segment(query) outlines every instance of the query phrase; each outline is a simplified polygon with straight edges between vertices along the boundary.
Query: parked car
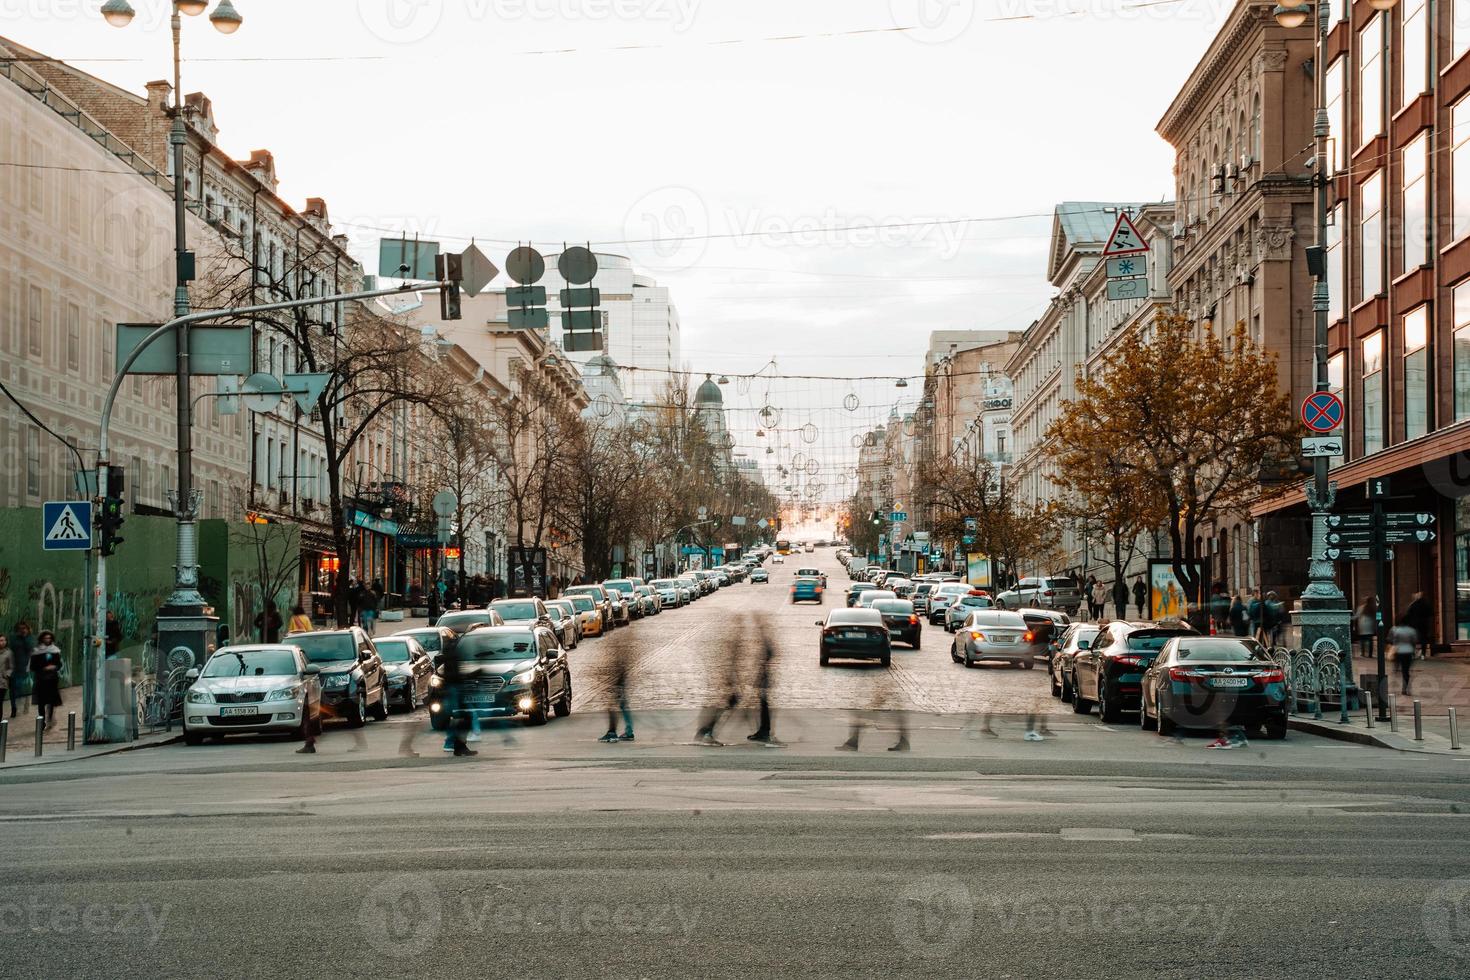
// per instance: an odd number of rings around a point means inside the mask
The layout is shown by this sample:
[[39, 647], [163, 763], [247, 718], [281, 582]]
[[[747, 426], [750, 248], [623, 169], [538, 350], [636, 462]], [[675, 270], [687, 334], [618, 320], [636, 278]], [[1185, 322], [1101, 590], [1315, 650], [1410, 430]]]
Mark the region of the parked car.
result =
[[184, 699], [183, 736], [187, 745], [201, 745], [205, 738], [244, 733], [298, 733], [301, 737], [321, 731], [322, 716], [320, 666], [312, 663], [294, 642], [282, 644], [228, 646], [218, 649], [201, 670], [191, 669], [184, 675], [189, 684]]
[[437, 667], [445, 651], [453, 648], [458, 640], [459, 634], [447, 627], [437, 625], [426, 627], [421, 627], [398, 631], [390, 636], [397, 637], [404, 636], [413, 638], [422, 646], [429, 655], [433, 666]]
[[592, 595], [578, 593], [567, 597], [577, 611], [579, 622], [583, 637], [598, 637], [603, 634], [605, 626], [601, 608]]
[[822, 582], [818, 577], [804, 576], [798, 576], [793, 582], [790, 592], [792, 604], [804, 601], [811, 601], [822, 605], [824, 590]]
[[766, 569], [757, 567], [751, 570], [749, 577], [749, 582], [753, 584], [760, 583], [769, 583], [769, 573]]
[[605, 589], [598, 585], [569, 586], [561, 591], [562, 597], [572, 598], [578, 595], [582, 595], [591, 597], [601, 616], [601, 625], [604, 630], [610, 629], [614, 626], [612, 600]]
[[635, 593], [643, 607], [645, 617], [658, 615], [663, 609], [661, 597], [650, 585], [640, 584], [635, 587]]
[[458, 610], [447, 612], [438, 618], [435, 625], [450, 629], [460, 636], [474, 628], [482, 626], [497, 626], [505, 624], [499, 614], [487, 608], [480, 609]]
[[1288, 727], [1286, 673], [1253, 638], [1190, 636], [1170, 639], [1143, 677], [1140, 722], [1143, 730], [1157, 729], [1161, 735], [1170, 735], [1175, 728], [1220, 729], [1228, 725], [1240, 725], [1250, 729], [1263, 727], [1268, 738], [1285, 739]]
[[1052, 695], [1059, 698], [1065, 703], [1071, 703], [1073, 695], [1071, 681], [1075, 657], [1079, 650], [1087, 649], [1095, 639], [1100, 628], [1096, 625], [1085, 623], [1074, 623], [1064, 631], [1057, 650], [1052, 656], [1048, 665]]
[[1017, 613], [991, 608], [970, 611], [956, 629], [951, 651], [952, 660], [969, 668], [980, 662], [1006, 662], [1027, 669], [1032, 669], [1039, 648], [1034, 635], [1028, 628], [1023, 618]]
[[816, 621], [821, 628], [819, 664], [827, 667], [831, 658], [858, 659], [878, 659], [886, 668], [891, 662], [891, 638], [880, 613], [872, 609], [837, 609], [828, 614], [826, 621]]
[[914, 605], [915, 612], [920, 615], [928, 615], [928, 596], [938, 584], [932, 581], [917, 581], [915, 585], [913, 592], [910, 598]]
[[634, 580], [629, 578], [606, 580], [601, 584], [616, 601], [621, 601], [627, 608], [627, 619], [640, 618], [645, 614], [643, 608], [636, 598], [636, 584]]
[[896, 598], [876, 600], [871, 607], [878, 611], [889, 631], [891, 639], [900, 640], [915, 649], [921, 649], [921, 619], [915, 612], [912, 602], [904, 599]]
[[390, 708], [395, 706], [407, 711], [413, 711], [426, 701], [435, 666], [426, 650], [412, 637], [389, 636], [374, 640], [374, 645], [384, 664]]
[[460, 686], [457, 702], [446, 701], [443, 667], [437, 675], [430, 698], [431, 726], [442, 731], [450, 724], [450, 711], [483, 719], [523, 716], [532, 725], [546, 724], [550, 710], [560, 718], [570, 714], [572, 706], [572, 683], [566, 655], [552, 629], [525, 624], [477, 630], [463, 637], [457, 651]]
[[1001, 608], [1016, 609], [1023, 607], [1030, 607], [1061, 610], [1075, 616], [1083, 601], [1082, 592], [1076, 581], [1069, 577], [1053, 576], [1049, 577], [1029, 577], [1021, 579], [1013, 589], [1006, 590], [995, 596], [997, 606]]
[[490, 603], [490, 610], [498, 614], [505, 625], [519, 625], [531, 623], [551, 629], [553, 625], [543, 600], [537, 597], [532, 596], [523, 598], [501, 599]]
[[904, 578], [890, 578], [884, 583], [886, 588], [892, 591], [898, 596], [906, 599], [911, 598], [914, 588], [914, 581]]
[[697, 577], [691, 573], [687, 572], [677, 578], [689, 593], [689, 602], [696, 601], [704, 595], [705, 591]]
[[1115, 620], [1105, 625], [1089, 649], [1079, 651], [1073, 660], [1073, 711], [1085, 715], [1095, 703], [1104, 722], [1118, 721], [1123, 711], [1136, 711], [1140, 706], [1143, 674], [1150, 667], [1169, 640], [1182, 636], [1199, 636], [1195, 630], [1183, 622], [1150, 623]]
[[331, 716], [345, 718], [354, 728], [364, 725], [370, 716], [377, 720], [385, 720], [389, 713], [386, 671], [371, 638], [358, 626], [344, 629], [293, 634], [288, 636], [289, 642], [301, 649], [309, 663], [319, 667], [322, 706]]
[[577, 645], [577, 628], [575, 615], [567, 612], [562, 606], [546, 603], [546, 610], [552, 624], [552, 628], [564, 650], [573, 650]]
[[996, 603], [982, 591], [976, 590], [956, 597], [945, 611], [944, 625], [947, 632], [955, 632], [965, 620], [969, 614], [975, 611], [994, 608]]
[[549, 613], [554, 609], [560, 608], [566, 617], [574, 624], [572, 648], [580, 644], [583, 634], [581, 614], [572, 600], [568, 598], [558, 598], [544, 601]]
[[660, 597], [664, 608], [677, 608], [688, 604], [690, 600], [684, 587], [676, 579], [658, 579], [651, 582], [651, 587], [656, 590]]

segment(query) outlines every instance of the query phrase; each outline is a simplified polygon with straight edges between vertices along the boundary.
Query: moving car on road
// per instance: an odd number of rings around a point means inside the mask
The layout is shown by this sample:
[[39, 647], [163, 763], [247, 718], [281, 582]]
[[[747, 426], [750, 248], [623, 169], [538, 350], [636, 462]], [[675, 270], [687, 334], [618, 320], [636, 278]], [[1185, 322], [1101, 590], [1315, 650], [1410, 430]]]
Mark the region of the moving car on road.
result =
[[875, 602], [886, 599], [894, 599], [898, 597], [892, 591], [879, 588], [872, 588], [860, 593], [855, 604], [855, 608], [871, 608]]
[[288, 637], [290, 643], [300, 648], [309, 662], [319, 667], [323, 706], [332, 716], [345, 718], [352, 727], [359, 727], [365, 724], [369, 716], [380, 721], [388, 717], [388, 690], [384, 667], [371, 639], [359, 626], [346, 629], [293, 634]]
[[458, 699], [447, 698], [442, 675], [437, 675], [430, 699], [431, 723], [437, 731], [449, 726], [451, 712], [483, 719], [524, 716], [530, 725], [545, 724], [552, 709], [559, 718], [571, 714], [572, 686], [567, 659], [553, 632], [543, 626], [508, 626], [477, 630], [463, 638], [458, 648], [460, 687]]
[[410, 637], [391, 636], [374, 640], [374, 644], [384, 664], [390, 708], [397, 707], [407, 711], [414, 711], [426, 700], [435, 667], [430, 656], [416, 640]]
[[959, 596], [946, 608], [944, 623], [947, 632], [956, 632], [969, 614], [977, 610], [994, 608], [995, 603], [985, 592], [976, 590]]
[[804, 601], [811, 601], [822, 605], [824, 592], [823, 583], [819, 578], [807, 576], [799, 576], [794, 581], [790, 592], [792, 604]]
[[749, 582], [753, 584], [760, 583], [764, 584], [769, 582], [769, 572], [763, 568], [758, 567], [751, 570], [749, 577]]
[[1118, 620], [1105, 625], [1090, 648], [1076, 653], [1072, 673], [1073, 711], [1085, 715], [1095, 703], [1104, 722], [1118, 721], [1123, 711], [1135, 711], [1139, 709], [1143, 674], [1152, 664], [1168, 641], [1176, 637], [1198, 637], [1198, 633], [1184, 622], [1131, 622]]
[[797, 577], [812, 577], [820, 579], [821, 583], [824, 588], [827, 586], [827, 575], [819, 569], [813, 568], [798, 568], [795, 573]]
[[910, 601], [902, 599], [880, 599], [872, 604], [872, 608], [879, 612], [889, 630], [891, 639], [902, 641], [917, 650], [921, 648], [921, 621]]
[[981, 609], [969, 613], [956, 633], [951, 652], [952, 659], [970, 668], [979, 662], [994, 661], [1010, 663], [1032, 670], [1039, 648], [1035, 637], [1019, 614], [998, 609]]
[[321, 708], [320, 667], [309, 662], [303, 652], [294, 644], [228, 646], [218, 650], [201, 670], [191, 669], [185, 676], [190, 683], [184, 697], [183, 738], [188, 745], [200, 745], [206, 738], [241, 733], [297, 733], [303, 736], [321, 731]]
[[962, 583], [942, 583], [934, 588], [930, 593], [927, 599], [928, 614], [930, 625], [946, 626], [948, 609], [960, 596], [967, 595], [972, 591], [969, 585]]
[[825, 622], [819, 621], [815, 624], [822, 628], [819, 659], [820, 665], [827, 666], [831, 658], [858, 659], [877, 659], [886, 667], [890, 665], [892, 652], [890, 635], [880, 613], [872, 609], [840, 609], [830, 612]]
[[1156, 728], [1161, 735], [1170, 735], [1175, 728], [1221, 729], [1231, 724], [1252, 728], [1264, 727], [1267, 738], [1285, 739], [1288, 725], [1285, 672], [1253, 638], [1189, 636], [1170, 639], [1143, 677], [1140, 725], [1145, 730]]

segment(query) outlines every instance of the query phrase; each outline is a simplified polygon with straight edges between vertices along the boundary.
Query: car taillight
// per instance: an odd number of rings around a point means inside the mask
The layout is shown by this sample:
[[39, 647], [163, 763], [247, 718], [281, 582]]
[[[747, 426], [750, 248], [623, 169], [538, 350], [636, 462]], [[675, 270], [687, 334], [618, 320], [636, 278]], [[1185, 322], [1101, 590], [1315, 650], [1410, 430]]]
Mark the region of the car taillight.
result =
[[1023, 641], [1029, 643], [1034, 642], [1035, 636], [1032, 631], [1026, 631], [1023, 636]]
[[985, 641], [985, 634], [980, 631], [971, 631], [971, 636], [973, 640], [980, 641]]
[[1056, 594], [1054, 590], [1049, 589], [1042, 593], [1046, 596], [1053, 596]]
[[919, 621], [917, 616], [912, 616], [912, 614], [909, 618], [909, 623], [912, 625], [917, 625]]
[[1117, 663], [1128, 666], [1137, 666], [1143, 664], [1144, 660], [1140, 657], [1131, 655], [1121, 655], [1114, 658]]
[[1181, 681], [1189, 681], [1197, 679], [1204, 675], [1193, 668], [1185, 667], [1170, 667], [1169, 672], [1170, 680]]
[[1286, 679], [1284, 671], [1280, 669], [1263, 671], [1255, 675], [1257, 680], [1263, 683], [1284, 683]]

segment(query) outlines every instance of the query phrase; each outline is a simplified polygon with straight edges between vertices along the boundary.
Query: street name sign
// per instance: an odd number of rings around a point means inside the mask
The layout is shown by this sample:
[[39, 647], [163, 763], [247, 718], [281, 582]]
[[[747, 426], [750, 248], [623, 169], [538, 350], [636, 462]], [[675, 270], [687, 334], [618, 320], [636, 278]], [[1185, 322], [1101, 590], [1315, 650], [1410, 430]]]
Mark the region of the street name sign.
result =
[[1118, 256], [1144, 253], [1148, 251], [1148, 247], [1144, 242], [1142, 234], [1126, 211], [1121, 211], [1101, 255], [1106, 259]]
[[[1323, 557], [1330, 561], [1369, 561], [1375, 558], [1375, 550], [1369, 547], [1337, 548], [1329, 547], [1325, 549]], [[1394, 558], [1394, 552], [1385, 549], [1382, 554], [1383, 560], [1391, 562]]]
[[1422, 529], [1406, 529], [1398, 530], [1388, 529], [1384, 531], [1384, 540], [1386, 544], [1405, 544], [1409, 543], [1422, 544], [1433, 542], [1438, 537], [1434, 530]]
[[1416, 528], [1425, 528], [1432, 527], [1436, 522], [1435, 515], [1428, 513], [1395, 512], [1384, 514], [1385, 528], [1394, 529], [1411, 527]]
[[1337, 436], [1315, 436], [1303, 438], [1301, 442], [1302, 456], [1306, 458], [1336, 458], [1344, 456], [1344, 440]]
[[1301, 408], [1301, 419], [1308, 429], [1318, 433], [1328, 433], [1338, 428], [1342, 423], [1344, 415], [1343, 403], [1337, 395], [1329, 391], [1318, 391], [1304, 398]]
[[43, 551], [88, 551], [92, 546], [93, 504], [89, 501], [56, 501], [43, 503]]
[[1359, 546], [1366, 547], [1372, 544], [1373, 538], [1373, 529], [1354, 529], [1349, 530], [1329, 530], [1326, 536], [1326, 544], [1331, 547], [1350, 547]]
[[890, 515], [890, 521], [894, 523], [900, 523], [908, 521], [908, 513], [901, 511], [893, 511]]
[[1373, 521], [1371, 512], [1359, 512], [1357, 513], [1331, 514], [1327, 516], [1326, 523], [1329, 528], [1371, 528]]

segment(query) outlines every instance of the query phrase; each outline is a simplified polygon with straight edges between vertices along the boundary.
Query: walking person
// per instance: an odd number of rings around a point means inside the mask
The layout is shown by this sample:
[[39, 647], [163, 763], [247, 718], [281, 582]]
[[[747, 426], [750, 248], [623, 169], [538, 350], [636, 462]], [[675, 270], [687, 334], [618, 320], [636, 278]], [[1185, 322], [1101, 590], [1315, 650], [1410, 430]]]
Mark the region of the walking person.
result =
[[1360, 655], [1366, 658], [1372, 657], [1374, 650], [1374, 641], [1378, 631], [1378, 606], [1376, 597], [1370, 596], [1362, 602], [1354, 613], [1354, 635], [1359, 647]]
[[363, 587], [360, 597], [360, 618], [362, 627], [370, 638], [375, 634], [375, 624], [377, 619], [380, 596], [371, 585]]
[[763, 613], [755, 617], [755, 632], [759, 646], [755, 668], [756, 672], [755, 681], [759, 707], [759, 718], [757, 730], [746, 738], [750, 741], [773, 747], [784, 745], [772, 735], [771, 711], [769, 699], [772, 686], [772, 665], [776, 652], [768, 619]]
[[1403, 616], [1405, 623], [1416, 631], [1420, 659], [1426, 659], [1429, 651], [1433, 617], [1433, 610], [1428, 600], [1423, 592], [1416, 592]]
[[740, 641], [737, 635], [730, 635], [725, 643], [724, 676], [716, 678], [716, 687], [720, 691], [718, 700], [703, 711], [694, 740], [699, 744], [714, 747], [725, 745], [715, 737], [715, 730], [723, 715], [737, 707], [741, 699], [740, 681], [742, 652]]
[[1265, 604], [1259, 589], [1253, 589], [1251, 598], [1247, 604], [1247, 613], [1251, 634], [1256, 640], [1264, 645], [1268, 643], [1263, 627]]
[[22, 619], [15, 623], [13, 631], [9, 637], [9, 645], [13, 660], [13, 670], [9, 684], [10, 716], [13, 720], [17, 715], [18, 700], [26, 694], [30, 675], [30, 658], [36, 646], [36, 640], [27, 621]]
[[1225, 634], [1229, 626], [1230, 599], [1223, 582], [1216, 582], [1212, 588], [1210, 600], [1210, 613], [1211, 623], [1216, 634]]
[[1287, 618], [1285, 607], [1278, 597], [1277, 592], [1269, 591], [1266, 596], [1262, 611], [1262, 627], [1268, 638], [1267, 646], [1272, 649], [1280, 645], [1282, 632], [1286, 624]]
[[30, 672], [33, 678], [32, 700], [40, 715], [45, 715], [45, 729], [50, 730], [54, 724], [55, 708], [62, 705], [60, 674], [63, 662], [61, 649], [55, 644], [54, 634], [48, 630], [42, 630], [38, 636], [36, 646], [30, 658]]
[[123, 630], [115, 612], [109, 608], [106, 614], [106, 619], [104, 632], [105, 652], [105, 658], [110, 659], [116, 657], [120, 651], [123, 638]]
[[1139, 574], [1132, 585], [1132, 592], [1135, 606], [1138, 608], [1140, 617], [1145, 620], [1150, 618], [1148, 608], [1148, 589], [1143, 576]]
[[449, 645], [444, 650], [441, 661], [443, 673], [446, 711], [445, 751], [451, 751], [457, 758], [477, 755], [478, 751], [469, 747], [466, 738], [470, 726], [468, 717], [463, 708], [463, 682], [457, 645]]
[[1249, 620], [1243, 591], [1237, 591], [1232, 597], [1228, 612], [1228, 622], [1232, 633], [1237, 637], [1245, 637], [1249, 635]]
[[314, 626], [311, 619], [302, 606], [298, 604], [292, 607], [291, 614], [287, 627], [288, 633], [298, 633], [311, 632]]
[[1418, 634], [1414, 627], [1408, 623], [1406, 616], [1401, 616], [1389, 634], [1389, 640], [1394, 653], [1394, 660], [1400, 670], [1402, 685], [1402, 694], [1408, 696], [1411, 692], [1411, 674], [1418, 638]]
[[279, 643], [282, 620], [274, 600], [267, 599], [263, 610], [255, 616], [253, 624], [262, 643], [270, 644]]
[[[634, 651], [626, 633], [618, 633], [610, 637], [608, 666], [611, 684], [607, 731], [598, 741], [605, 743], [631, 742], [635, 740], [634, 722], [629, 703], [630, 675], [634, 667]], [[619, 719], [622, 723], [623, 731], [618, 733]]]
[[1105, 607], [1108, 591], [1105, 585], [1098, 578], [1093, 578], [1089, 600], [1091, 617], [1095, 621], [1101, 620], [1105, 612]]
[[9, 638], [0, 633], [0, 704], [3, 704], [3, 700], [10, 688], [11, 678], [14, 672], [14, 658], [9, 646]]

